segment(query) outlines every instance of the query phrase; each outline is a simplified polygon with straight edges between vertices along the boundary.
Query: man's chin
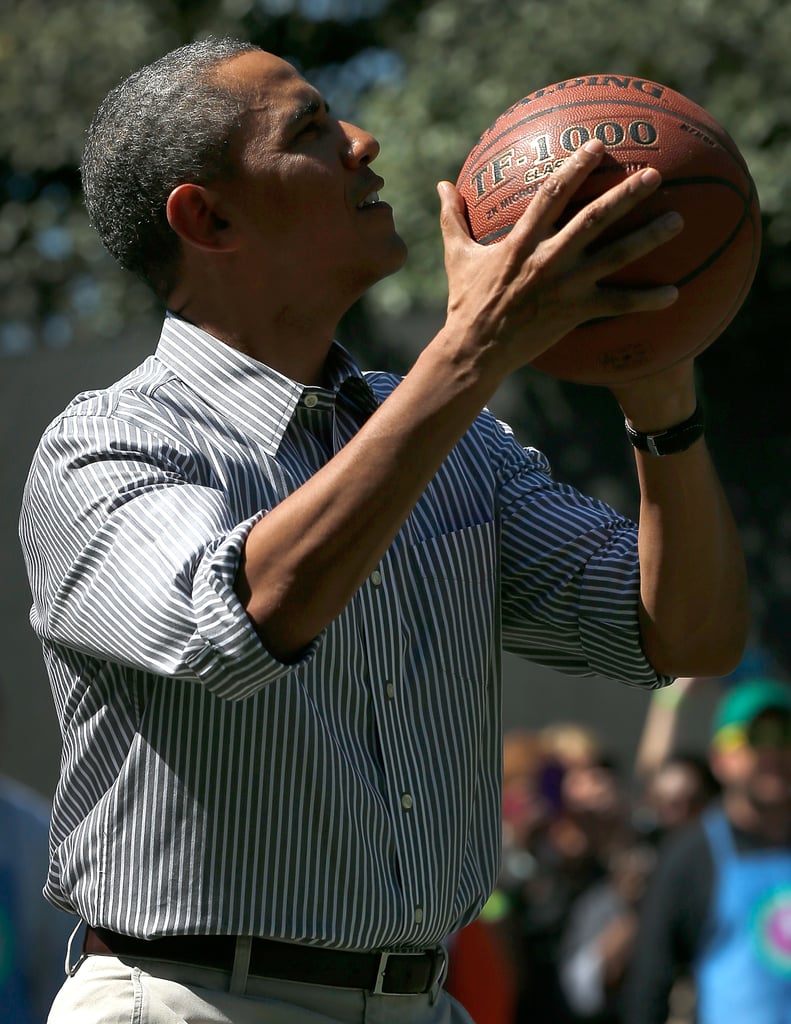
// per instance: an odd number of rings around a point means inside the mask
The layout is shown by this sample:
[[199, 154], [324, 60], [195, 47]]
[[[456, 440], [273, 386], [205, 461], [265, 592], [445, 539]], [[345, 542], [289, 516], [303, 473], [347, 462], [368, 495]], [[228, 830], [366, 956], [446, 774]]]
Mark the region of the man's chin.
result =
[[408, 253], [407, 245], [399, 235], [395, 234], [385, 257], [378, 261], [376, 266], [369, 266], [371, 273], [366, 285], [366, 290], [385, 278], [393, 275], [402, 269], [407, 261]]
[[393, 264], [391, 269], [382, 275], [384, 277], [397, 273], [406, 264], [408, 256], [408, 248], [401, 236], [396, 233], [393, 238], [392, 255]]

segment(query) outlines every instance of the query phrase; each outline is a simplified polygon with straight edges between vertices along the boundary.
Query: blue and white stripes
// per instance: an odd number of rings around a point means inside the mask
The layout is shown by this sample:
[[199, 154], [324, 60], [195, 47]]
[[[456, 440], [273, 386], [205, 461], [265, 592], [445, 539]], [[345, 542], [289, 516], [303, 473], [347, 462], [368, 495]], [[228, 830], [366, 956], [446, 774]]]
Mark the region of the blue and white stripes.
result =
[[519, 445], [508, 430], [485, 411], [447, 459], [372, 576], [296, 665], [282, 665], [263, 648], [233, 591], [239, 556], [251, 526], [341, 448], [399, 381], [392, 375], [360, 373], [339, 346], [331, 354], [331, 387], [306, 389], [174, 317], [166, 319], [157, 354], [109, 390], [80, 395], [48, 429], [36, 455], [24, 497], [20, 530], [33, 593], [32, 623], [42, 642], [64, 741], [61, 779], [54, 802], [49, 897], [95, 925], [144, 937], [185, 933], [251, 934], [351, 948], [416, 947], [436, 942], [477, 914], [497, 875], [500, 832], [500, 646], [569, 673], [610, 675], [632, 685], [655, 686], [659, 681], [639, 649], [636, 528], [609, 508], [551, 480], [543, 455]]

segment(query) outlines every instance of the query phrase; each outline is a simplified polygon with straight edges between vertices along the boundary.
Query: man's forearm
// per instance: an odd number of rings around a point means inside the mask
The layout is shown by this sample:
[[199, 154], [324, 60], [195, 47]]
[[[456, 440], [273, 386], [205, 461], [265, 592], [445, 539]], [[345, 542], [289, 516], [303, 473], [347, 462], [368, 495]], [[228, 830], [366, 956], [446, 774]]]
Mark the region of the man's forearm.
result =
[[[703, 437], [682, 452], [660, 456], [634, 448], [641, 494], [639, 541], [641, 576], [640, 623], [644, 649], [655, 670], [664, 674], [684, 676], [728, 674], [740, 660], [746, 643], [749, 621], [749, 598], [744, 556], [735, 522]], [[632, 429], [644, 433], [666, 430], [686, 421], [697, 406], [694, 363], [690, 359], [660, 373], [613, 390]]]
[[473, 421], [502, 379], [501, 371], [480, 366], [483, 361], [464, 357], [463, 346], [457, 346], [456, 358], [448, 358], [442, 334], [420, 356], [416, 366], [348, 444], [312, 478], [259, 521], [249, 535], [237, 579], [237, 593], [270, 652], [286, 660], [300, 651], [342, 610], [375, 567], [445, 458]]
[[700, 441], [684, 452], [663, 458], [636, 452], [641, 491], [639, 546], [641, 569], [641, 630], [645, 652], [657, 671], [673, 675], [725, 675], [741, 660], [749, 627], [749, 600], [745, 563], [738, 532], [704, 441]]

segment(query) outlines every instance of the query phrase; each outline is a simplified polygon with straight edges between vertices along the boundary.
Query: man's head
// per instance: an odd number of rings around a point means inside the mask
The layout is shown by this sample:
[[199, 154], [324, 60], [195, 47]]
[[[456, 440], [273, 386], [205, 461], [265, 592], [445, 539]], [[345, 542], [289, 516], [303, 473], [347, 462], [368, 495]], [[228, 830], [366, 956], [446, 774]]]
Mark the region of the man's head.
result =
[[322, 96], [288, 63], [243, 41], [207, 39], [180, 48], [126, 78], [102, 103], [89, 130], [82, 168], [85, 197], [90, 218], [109, 250], [123, 266], [145, 279], [160, 298], [167, 301], [182, 276], [187, 256], [192, 257], [193, 294], [220, 277], [222, 287], [230, 283], [253, 302], [262, 283], [273, 292], [294, 291], [302, 312], [321, 288], [352, 301], [377, 279], [401, 267], [406, 250], [394, 230], [390, 208], [375, 199], [383, 181], [367, 167], [379, 152], [378, 144], [367, 132], [333, 118]]
[[213, 72], [219, 64], [239, 54], [257, 49], [248, 43], [232, 40], [206, 39], [179, 48], [134, 73], [117, 85], [102, 102], [89, 128], [81, 166], [84, 194], [89, 216], [106, 247], [122, 266], [144, 279], [163, 301], [174, 284], [180, 249], [179, 240], [167, 221], [166, 203], [173, 188], [186, 181], [208, 184], [231, 173], [230, 141], [239, 128], [246, 103], [245, 97], [219, 85]]
[[712, 725], [711, 760], [713, 770], [726, 789], [737, 790], [746, 794], [757, 804], [785, 803], [791, 799], [791, 687], [780, 681], [768, 678], [757, 678], [742, 682], [728, 689], [716, 709]]

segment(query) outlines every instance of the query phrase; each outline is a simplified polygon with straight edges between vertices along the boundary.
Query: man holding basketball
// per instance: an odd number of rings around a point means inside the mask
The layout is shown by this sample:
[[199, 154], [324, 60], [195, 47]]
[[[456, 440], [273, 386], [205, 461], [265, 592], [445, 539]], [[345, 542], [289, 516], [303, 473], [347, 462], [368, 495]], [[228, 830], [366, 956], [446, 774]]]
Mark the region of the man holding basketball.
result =
[[656, 171], [634, 175], [554, 230], [567, 199], [602, 158], [598, 143], [580, 150], [549, 182], [505, 242], [487, 249], [470, 240], [461, 202], [449, 183], [439, 185], [449, 287], [448, 321], [404, 378], [362, 372], [332, 338], [340, 316], [374, 281], [401, 268], [406, 253], [372, 165], [380, 149], [369, 133], [333, 118], [322, 98], [287, 62], [244, 44], [206, 40], [177, 51], [127, 79], [104, 101], [90, 129], [82, 171], [91, 220], [121, 264], [146, 278], [169, 309], [155, 355], [112, 388], [78, 397], [45, 433], [32, 467], [23, 503], [21, 534], [33, 591], [32, 621], [42, 641], [64, 737], [63, 768], [54, 807], [48, 897], [84, 920], [51, 1023], [123, 1020], [447, 1022], [469, 1019], [442, 989], [444, 937], [476, 917], [497, 876], [500, 832], [500, 654], [502, 647], [573, 674], [602, 674], [650, 689], [677, 673], [721, 674], [739, 661], [747, 627], [746, 581], [737, 534], [698, 428], [685, 424], [697, 406], [691, 364], [624, 388], [616, 395], [633, 431], [662, 434], [677, 454], [637, 453], [642, 502], [639, 529], [606, 506], [552, 480], [544, 456], [523, 446], [483, 408], [502, 380], [584, 320], [665, 307], [674, 289], [610, 290], [596, 281], [669, 239], [681, 227], [671, 216], [589, 256], [587, 246], [658, 186]]

